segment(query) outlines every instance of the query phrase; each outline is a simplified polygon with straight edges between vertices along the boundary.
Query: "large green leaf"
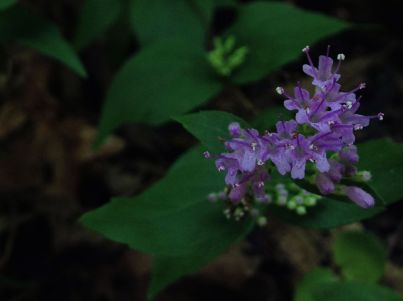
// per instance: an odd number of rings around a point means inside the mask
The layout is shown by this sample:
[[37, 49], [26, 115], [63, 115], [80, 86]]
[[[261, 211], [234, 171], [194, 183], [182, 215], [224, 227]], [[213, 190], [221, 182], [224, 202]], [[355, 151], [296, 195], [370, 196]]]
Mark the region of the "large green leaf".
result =
[[239, 122], [243, 127], [247, 126], [247, 123], [238, 117], [230, 113], [219, 111], [201, 111], [203, 112], [194, 113], [175, 118], [179, 122], [183, 125], [183, 127], [200, 140], [200, 141], [207, 149], [209, 151], [217, 153], [224, 150], [224, 145], [223, 140], [229, 138], [228, 125], [232, 122]]
[[330, 283], [324, 284], [317, 288], [314, 293], [315, 301], [344, 301], [348, 300], [355, 301], [402, 301], [403, 299], [398, 293], [389, 289], [388, 288], [373, 284], [369, 284], [349, 282], [339, 282], [337, 283]]
[[[213, 260], [216, 257], [222, 253], [232, 244], [244, 238], [252, 228], [253, 224], [250, 220], [249, 223], [245, 223], [241, 225], [241, 230], [238, 225], [229, 231], [218, 240], [212, 238], [208, 243], [212, 245], [206, 248], [201, 248], [185, 256], [179, 257], [172, 257], [156, 256], [154, 262], [152, 280], [149, 289], [148, 297], [152, 298], [155, 297], [157, 293], [184, 275], [196, 272]], [[215, 230], [221, 232], [220, 228]]]
[[327, 36], [343, 30], [347, 27], [347, 23], [333, 18], [315, 13], [302, 10], [284, 3], [268, 2], [253, 2], [240, 8], [238, 19], [229, 31], [229, 33], [234, 35], [237, 39], [238, 44], [247, 46], [249, 50], [248, 55], [244, 63], [233, 75], [233, 80], [238, 83], [244, 83], [259, 80], [264, 76], [282, 65], [291, 61], [297, 58], [301, 55], [301, 49], [307, 45], [314, 43]]
[[226, 220], [222, 212], [222, 204], [217, 203], [213, 204], [207, 202], [206, 196], [211, 192], [223, 189], [223, 180], [222, 175], [216, 172], [213, 164], [209, 164], [202, 156], [200, 147], [189, 152], [176, 162], [165, 178], [141, 195], [131, 198], [115, 198], [111, 202], [100, 208], [87, 213], [81, 218], [81, 222], [88, 227], [102, 234], [108, 238], [126, 244], [135, 249], [156, 255], [153, 280], [150, 289], [150, 294], [154, 295], [166, 286], [183, 275], [196, 271], [228, 248], [230, 244], [236, 242], [251, 229], [251, 221], [235, 222]]
[[362, 144], [358, 147], [360, 158], [358, 166], [360, 170], [369, 170], [372, 174], [372, 180], [368, 184], [372, 189], [384, 199], [386, 204], [390, 204], [403, 199], [403, 145], [395, 143], [389, 139], [377, 139]]
[[115, 22], [119, 15], [122, 5], [122, 0], [86, 0], [84, 3], [80, 14], [74, 43], [77, 49], [84, 48], [103, 33]]
[[212, 74], [204, 56], [202, 49], [188, 44], [182, 40], [174, 40], [170, 39], [158, 42], [145, 48], [129, 60], [118, 73], [110, 87], [103, 110], [99, 129], [98, 144], [113, 130], [124, 123], [135, 122], [144, 122], [155, 125], [167, 121], [170, 117], [184, 113], [207, 101], [219, 91], [221, 84], [216, 77]]
[[189, 152], [174, 165], [166, 177], [142, 194], [132, 198], [122, 197], [114, 198], [110, 203], [83, 216], [82, 221], [86, 226], [99, 232], [109, 238], [129, 245], [134, 248], [149, 253], [167, 256], [176, 256], [188, 254], [195, 252], [201, 248], [208, 252], [210, 248], [214, 249], [220, 247], [207, 242], [212, 241], [219, 241], [238, 232], [244, 227], [244, 223], [234, 223], [225, 219], [222, 213], [222, 204], [211, 204], [207, 202], [207, 195], [211, 192], [220, 191], [223, 187], [223, 180], [222, 175], [216, 172], [214, 165], [202, 158], [202, 149], [198, 148]]
[[363, 282], [377, 282], [380, 278], [383, 275], [386, 261], [386, 249], [376, 236], [369, 233], [354, 231], [356, 232], [344, 232], [339, 234], [333, 244], [332, 248], [335, 261], [341, 268], [343, 275], [349, 280], [355, 280]]
[[320, 286], [324, 283], [329, 283], [335, 282], [338, 280], [332, 271], [324, 268], [317, 268], [304, 275], [302, 280], [298, 283], [294, 297], [293, 301], [315, 301], [313, 294], [314, 290], [319, 286]]
[[0, 42], [5, 43], [12, 41], [18, 42], [23, 45], [34, 49], [43, 54], [53, 58], [61, 62], [81, 76], [86, 76], [86, 72], [76, 53], [74, 51], [70, 45], [62, 36], [58, 28], [50, 22], [17, 5], [15, 5], [9, 9], [0, 12]]
[[196, 44], [202, 47], [205, 31], [204, 25], [207, 29], [212, 14], [213, 4], [213, 0], [198, 0], [194, 1], [182, 0], [169, 1], [163, 0], [131, 0], [130, 18], [132, 27], [138, 38], [141, 44], [146, 45], [168, 37], [178, 38], [182, 38], [190, 44]]

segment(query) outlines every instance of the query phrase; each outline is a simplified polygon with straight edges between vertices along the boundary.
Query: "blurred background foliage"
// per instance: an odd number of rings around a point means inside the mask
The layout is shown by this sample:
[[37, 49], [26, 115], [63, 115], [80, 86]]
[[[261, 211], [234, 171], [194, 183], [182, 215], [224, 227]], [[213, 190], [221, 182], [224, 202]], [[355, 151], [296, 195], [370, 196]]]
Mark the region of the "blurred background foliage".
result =
[[[144, 191], [164, 175], [178, 157], [196, 143], [173, 119], [179, 120], [187, 129], [195, 127], [182, 115], [188, 112], [211, 109], [231, 112], [263, 128], [271, 126], [276, 119], [287, 114], [280, 107], [283, 100], [274, 93], [275, 86], [282, 85], [288, 88], [301, 78], [301, 48], [310, 43], [315, 56], [324, 52], [328, 44], [332, 45], [331, 54], [345, 53], [348, 59], [343, 63], [344, 85], [351, 88], [361, 81], [367, 82], [362, 108], [363, 113], [385, 112], [385, 121], [361, 133], [360, 141], [388, 136], [399, 142], [403, 141], [401, 124], [403, 84], [402, 1], [386, 0], [381, 3], [364, 1], [330, 1], [132, 0], [1, 0], [0, 5], [0, 255], [0, 300], [144, 300], [150, 276], [150, 261], [148, 256], [84, 230], [76, 221], [83, 213], [99, 207], [115, 196], [132, 196]], [[370, 220], [333, 230], [309, 230], [285, 224], [272, 217], [265, 228], [254, 230], [246, 242], [235, 246], [200, 272], [176, 283], [157, 297], [162, 300], [359, 300], [402, 300], [398, 293], [403, 293], [403, 227], [401, 195], [393, 192], [385, 183], [399, 187], [399, 179], [391, 173], [382, 178], [379, 187], [395, 203], [385, 212]], [[156, 259], [151, 290], [152, 295], [185, 272], [192, 272], [226, 249], [229, 243], [224, 238], [235, 229], [220, 228], [213, 239], [219, 244], [208, 252], [182, 242], [184, 251], [187, 246], [201, 262], [181, 262], [177, 264], [163, 256]], [[385, 144], [379, 143], [362, 155], [378, 170]], [[194, 164], [187, 168], [199, 171], [187, 185], [199, 187], [198, 177], [208, 173], [209, 166]], [[168, 182], [147, 193], [155, 198], [172, 194]], [[181, 195], [173, 195], [165, 206], [175, 206], [193, 192], [190, 188]], [[184, 214], [177, 224], [192, 226], [192, 216]], [[220, 52], [216, 37], [234, 45]], [[193, 210], [218, 211], [204, 204]], [[169, 173], [170, 179], [175, 178], [175, 167], [185, 161], [178, 161]], [[340, 222], [345, 213], [336, 220], [320, 220], [323, 224]], [[147, 199], [143, 196], [136, 205], [140, 210], [144, 204]], [[198, 156], [201, 150], [186, 154], [185, 158]], [[399, 158], [401, 149], [395, 148], [392, 157]], [[147, 213], [160, 220], [157, 210]], [[172, 235], [177, 250], [180, 239]], [[144, 247], [159, 248], [158, 244], [149, 246], [149, 240]], [[210, 121], [202, 119], [196, 121], [204, 125]], [[163, 223], [162, 227], [174, 227], [172, 223]], [[210, 179], [214, 189], [218, 182]]]

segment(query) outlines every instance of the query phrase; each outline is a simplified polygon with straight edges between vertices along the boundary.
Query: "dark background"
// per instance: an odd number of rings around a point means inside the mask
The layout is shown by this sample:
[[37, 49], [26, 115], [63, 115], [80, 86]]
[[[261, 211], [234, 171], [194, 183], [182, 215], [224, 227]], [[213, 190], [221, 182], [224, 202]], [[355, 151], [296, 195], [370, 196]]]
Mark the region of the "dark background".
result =
[[[137, 194], [162, 177], [174, 160], [196, 141], [178, 125], [170, 123], [158, 128], [141, 125], [131, 125], [120, 128], [99, 152], [93, 152], [91, 147], [96, 133], [96, 127], [105, 93], [113, 76], [126, 57], [137, 49], [136, 42], [122, 23], [109, 30], [108, 34], [80, 54], [90, 77], [83, 81], [59, 64], [31, 50], [10, 44], [1, 50], [0, 91], [0, 300], [98, 300], [144, 300], [149, 279], [150, 262], [147, 256], [105, 239], [83, 228], [77, 221], [80, 215], [107, 202], [111, 196]], [[346, 88], [353, 88], [362, 80], [368, 84], [363, 93], [361, 112], [368, 114], [385, 113], [385, 121], [376, 123], [360, 134], [360, 140], [388, 136], [399, 142], [403, 142], [402, 118], [403, 114], [403, 1], [393, 0], [375, 1], [359, 0], [332, 1], [303, 0], [291, 2], [297, 6], [365, 25], [359, 26], [332, 37], [312, 47], [314, 56], [324, 52], [328, 44], [332, 45], [333, 56], [342, 51], [347, 58], [342, 67], [343, 83]], [[312, 231], [294, 227], [269, 218], [269, 226], [254, 231], [246, 243], [235, 247], [197, 275], [186, 277], [161, 294], [157, 300], [291, 300], [295, 284], [303, 274], [319, 264], [330, 265], [329, 244], [336, 231]], [[364, 223], [347, 226], [351, 228], [366, 228], [377, 234], [388, 247], [389, 262], [383, 283], [403, 293], [403, 206], [397, 202], [385, 213]], [[302, 55], [300, 60], [287, 66], [256, 83], [241, 87], [241, 92], [252, 101], [256, 112], [260, 113], [274, 105], [281, 105], [281, 100], [273, 91], [277, 85], [291, 85], [304, 77], [300, 65], [305, 62]], [[67, 38], [72, 36], [81, 4], [78, 0], [34, 0], [22, 1], [59, 25]], [[247, 119], [256, 115], [229, 91], [224, 91], [204, 107], [230, 111]], [[210, 35], [221, 32], [237, 15], [229, 9], [217, 11]]]

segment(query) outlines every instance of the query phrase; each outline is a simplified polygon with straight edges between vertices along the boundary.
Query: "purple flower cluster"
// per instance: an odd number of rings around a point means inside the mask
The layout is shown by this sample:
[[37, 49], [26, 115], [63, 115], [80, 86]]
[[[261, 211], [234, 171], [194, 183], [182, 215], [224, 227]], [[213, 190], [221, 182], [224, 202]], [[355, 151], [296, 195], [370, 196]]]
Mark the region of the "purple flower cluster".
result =
[[355, 93], [366, 86], [362, 83], [356, 88], [347, 92], [341, 91], [341, 86], [338, 82], [340, 78], [339, 70], [341, 61], [346, 57], [342, 54], [337, 55], [338, 64], [334, 67], [334, 60], [328, 54], [319, 56], [319, 65], [315, 67], [309, 54], [309, 46], [302, 50], [307, 56], [309, 64], [303, 65], [303, 71], [313, 79], [314, 92], [311, 93], [298, 84], [290, 96], [281, 86], [276, 88], [277, 93], [286, 97], [284, 104], [285, 108], [292, 111], [296, 111], [295, 119], [287, 121], [278, 121], [274, 132], [267, 131], [261, 134], [256, 129], [242, 129], [239, 123], [234, 122], [229, 125], [229, 131], [231, 139], [225, 142], [226, 152], [219, 155], [216, 159], [217, 170], [226, 172], [225, 182], [229, 188], [228, 198], [235, 203], [241, 201], [249, 192], [258, 201], [265, 202], [270, 197], [266, 194], [265, 183], [270, 178], [269, 167], [272, 163], [282, 176], [290, 172], [292, 179], [301, 179], [305, 177], [307, 164], [315, 169], [315, 182], [322, 194], [327, 194], [336, 192], [344, 194], [360, 206], [366, 208], [374, 205], [374, 198], [360, 188], [339, 185], [342, 178], [354, 176], [357, 172], [355, 165], [359, 160], [355, 145], [355, 131], [360, 130], [369, 125], [370, 119], [374, 118], [383, 119], [382, 112], [375, 116], [365, 116], [356, 113], [361, 103]]

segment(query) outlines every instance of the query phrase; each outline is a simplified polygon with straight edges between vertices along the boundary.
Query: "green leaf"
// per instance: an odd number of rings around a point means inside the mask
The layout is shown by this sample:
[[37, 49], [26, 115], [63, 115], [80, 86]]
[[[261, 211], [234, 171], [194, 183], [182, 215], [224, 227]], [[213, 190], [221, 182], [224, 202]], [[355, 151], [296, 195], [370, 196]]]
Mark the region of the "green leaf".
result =
[[386, 204], [390, 204], [403, 199], [403, 145], [395, 143], [389, 139], [377, 139], [361, 144], [358, 148], [360, 159], [358, 166], [360, 170], [367, 170], [371, 172], [372, 176], [372, 180], [368, 184], [372, 189], [384, 199]]
[[348, 203], [327, 198], [321, 198], [314, 207], [310, 207], [306, 215], [300, 216], [289, 210], [282, 207], [275, 206], [271, 206], [269, 212], [277, 216], [283, 220], [294, 224], [310, 228], [321, 229], [334, 228], [343, 225], [352, 223], [369, 218], [383, 211], [383, 207], [377, 207], [369, 209], [363, 209], [352, 203]]
[[110, 87], [102, 113], [97, 144], [99, 145], [110, 132], [124, 123], [135, 122], [145, 122], [153, 125], [157, 125], [168, 120], [173, 116], [184, 113], [204, 103], [216, 94], [221, 89], [221, 84], [212, 72], [207, 64], [204, 53], [201, 49], [190, 46], [184, 41], [171, 39], [158, 42], [145, 48], [129, 60], [118, 73]]
[[369, 284], [349, 282], [340, 282], [338, 283], [331, 283], [325, 284], [316, 290], [314, 294], [315, 298], [314, 301], [344, 301], [348, 300], [357, 301], [403, 301], [402, 297], [396, 292], [384, 287], [373, 284]]
[[81, 49], [89, 45], [94, 40], [101, 36], [117, 19], [122, 7], [122, 0], [86, 0], [83, 6], [80, 14], [74, 42], [77, 49]]
[[34, 14], [27, 10], [22, 8], [17, 5], [7, 10], [0, 13], [0, 42], [4, 44], [13, 41], [17, 42], [23, 45], [34, 49], [41, 53], [57, 60], [64, 64], [81, 76], [86, 77], [86, 72], [77, 55], [67, 41], [62, 36], [58, 28], [50, 22]]
[[232, 122], [239, 122], [244, 127], [248, 126], [246, 122], [234, 115], [226, 112], [218, 111], [201, 111], [203, 112], [194, 113], [179, 117], [175, 117], [176, 121], [180, 122], [186, 130], [199, 139], [201, 143], [205, 146], [207, 150], [216, 153], [224, 151], [224, 146], [223, 139], [229, 139], [228, 125]]
[[7, 9], [16, 4], [17, 4], [17, 0], [2, 0], [0, 3], [0, 11], [3, 10]]
[[233, 243], [237, 241], [250, 230], [252, 224], [250, 220], [239, 222], [229, 221], [225, 219], [222, 212], [223, 208], [221, 203], [208, 203], [206, 197], [209, 193], [223, 189], [223, 176], [215, 171], [214, 165], [202, 158], [200, 147], [189, 152], [179, 159], [164, 178], [141, 195], [131, 198], [119, 197], [100, 208], [87, 213], [81, 218], [81, 222], [89, 228], [94, 230], [113, 240], [127, 244], [131, 247], [141, 251], [156, 255], [153, 279], [150, 290], [150, 294], [154, 295], [160, 290], [181, 276], [195, 271], [226, 250]]
[[202, 47], [205, 31], [204, 26], [208, 27], [212, 14], [213, 4], [213, 0], [193, 0], [195, 1], [181, 0], [170, 1], [162, 0], [131, 0], [130, 18], [133, 30], [136, 34], [141, 44], [146, 45], [168, 37], [185, 39], [189, 45], [195, 44]]
[[133, 198], [121, 197], [115, 198], [108, 204], [84, 215], [81, 220], [88, 227], [101, 233], [111, 239], [127, 244], [136, 249], [149, 253], [167, 256], [177, 256], [196, 252], [200, 247], [206, 250], [217, 247], [205, 243], [209, 241], [220, 240], [243, 228], [244, 224], [227, 221], [222, 214], [222, 204], [217, 203], [211, 204], [207, 202], [207, 194], [223, 189], [223, 176], [215, 170], [214, 164], [205, 160], [202, 156], [202, 150], [198, 148], [191, 151], [178, 160], [169, 172], [166, 177], [142, 194]]
[[304, 275], [303, 279], [298, 283], [293, 301], [298, 301], [316, 301], [315, 300], [312, 294], [315, 289], [325, 283], [334, 282], [338, 280], [331, 270], [323, 268], [316, 268], [305, 275]]
[[[403, 151], [403, 146], [388, 139], [378, 139], [358, 145], [360, 160], [358, 166], [359, 170], [369, 170], [372, 175], [372, 180], [365, 185], [374, 191], [379, 206], [369, 209], [363, 209], [352, 203], [344, 202], [338, 200], [332, 199], [333, 196], [326, 197], [318, 201], [318, 205], [309, 209], [307, 214], [303, 216], [298, 216], [286, 209], [277, 207], [273, 207], [270, 212], [289, 222], [299, 225], [311, 228], [331, 228], [358, 221], [369, 218], [383, 211], [383, 200], [386, 204], [390, 204], [399, 200], [403, 197], [403, 188], [401, 184], [403, 181], [403, 161], [402, 157]], [[370, 191], [363, 186], [366, 190]]]
[[295, 113], [285, 109], [284, 107], [280, 106], [274, 106], [276, 107], [271, 107], [266, 110], [263, 112], [253, 121], [252, 126], [260, 131], [270, 130], [274, 129], [277, 122], [281, 120], [287, 120], [292, 119], [295, 114]]
[[363, 282], [375, 283], [380, 279], [384, 272], [386, 261], [386, 251], [381, 241], [375, 236], [369, 233], [361, 232], [345, 232], [339, 234], [333, 244], [332, 249], [335, 261], [341, 268], [342, 272], [346, 279], [351, 280], [355, 280]]
[[301, 49], [307, 45], [314, 43], [323, 38], [347, 28], [348, 24], [346, 22], [316, 13], [302, 10], [284, 3], [268, 2], [255, 2], [240, 7], [238, 19], [228, 33], [234, 35], [240, 45], [248, 46], [249, 52], [244, 64], [234, 73], [233, 80], [237, 83], [244, 83], [258, 80], [269, 73], [282, 65], [298, 58], [301, 54]]
[[[154, 260], [152, 279], [148, 293], [148, 298], [153, 298], [163, 289], [184, 275], [190, 274], [196, 272], [213, 260], [216, 257], [223, 253], [231, 245], [243, 239], [250, 231], [254, 223], [250, 222], [249, 223], [243, 224], [241, 229], [237, 227], [221, 237], [221, 239], [208, 241], [209, 247], [199, 249], [194, 252], [182, 257], [170, 257], [156, 256]], [[214, 231], [220, 231], [218, 228]]]

